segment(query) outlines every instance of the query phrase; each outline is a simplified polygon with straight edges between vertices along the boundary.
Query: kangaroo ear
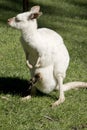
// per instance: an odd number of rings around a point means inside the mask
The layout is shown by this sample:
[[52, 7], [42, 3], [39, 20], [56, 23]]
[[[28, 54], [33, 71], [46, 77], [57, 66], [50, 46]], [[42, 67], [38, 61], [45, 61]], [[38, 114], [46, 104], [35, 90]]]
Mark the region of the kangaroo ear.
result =
[[38, 12], [40, 11], [40, 6], [36, 5], [38, 6], [33, 6], [31, 9], [31, 14], [28, 18], [28, 20], [31, 19], [36, 19], [42, 15], [42, 12]]
[[34, 13], [38, 13], [40, 10], [40, 6], [36, 5], [38, 6], [33, 6], [31, 9], [32, 12]]
[[37, 12], [39, 13], [33, 13], [28, 17], [28, 21], [30, 19], [33, 20], [31, 19], [36, 19], [42, 15], [42, 12]]

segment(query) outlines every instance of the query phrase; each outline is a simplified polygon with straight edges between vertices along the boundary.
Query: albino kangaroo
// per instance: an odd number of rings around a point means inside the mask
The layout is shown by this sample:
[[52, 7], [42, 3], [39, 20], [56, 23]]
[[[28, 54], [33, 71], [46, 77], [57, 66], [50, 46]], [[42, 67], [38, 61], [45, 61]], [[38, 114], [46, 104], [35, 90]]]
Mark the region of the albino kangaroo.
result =
[[27, 64], [30, 69], [32, 77], [34, 74], [38, 74], [40, 75], [40, 79], [37, 84], [36, 86], [41, 92], [45, 93], [49, 93], [55, 89], [55, 88], [59, 89], [59, 99], [51, 106], [56, 106], [64, 102], [65, 98], [64, 95], [64, 91], [66, 91], [72, 88], [79, 87], [87, 87], [87, 83], [83, 82], [74, 82], [68, 83], [63, 85], [63, 81], [66, 75], [66, 71], [68, 67], [69, 63], [69, 55], [67, 50], [64, 44], [62, 37], [54, 31], [47, 28], [37, 28], [37, 19], [41, 14], [40, 10], [40, 6], [33, 6], [29, 12], [27, 12], [19, 14], [15, 17], [8, 19], [8, 23], [10, 26], [21, 30], [22, 35], [21, 40], [24, 51], [25, 51], [26, 59]]

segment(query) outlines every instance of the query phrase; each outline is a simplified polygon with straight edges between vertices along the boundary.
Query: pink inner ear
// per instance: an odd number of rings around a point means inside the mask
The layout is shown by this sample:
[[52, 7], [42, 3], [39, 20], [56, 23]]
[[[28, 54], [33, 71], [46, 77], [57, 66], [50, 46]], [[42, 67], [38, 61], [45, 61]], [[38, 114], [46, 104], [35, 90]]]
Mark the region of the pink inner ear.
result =
[[40, 6], [33, 6], [31, 9], [32, 12], [39, 12], [40, 10]]

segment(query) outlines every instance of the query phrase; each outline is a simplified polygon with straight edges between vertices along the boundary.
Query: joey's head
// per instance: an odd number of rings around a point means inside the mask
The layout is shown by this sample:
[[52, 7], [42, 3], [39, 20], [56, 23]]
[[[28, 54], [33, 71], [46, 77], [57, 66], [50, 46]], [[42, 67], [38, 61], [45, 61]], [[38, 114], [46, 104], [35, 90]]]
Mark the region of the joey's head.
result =
[[16, 16], [12, 18], [8, 19], [8, 24], [12, 27], [22, 30], [26, 28], [32, 28], [30, 27], [34, 28], [32, 29], [37, 28], [37, 24], [36, 19], [43, 13], [41, 12], [40, 11], [40, 6], [36, 6], [32, 7], [30, 11], [19, 14]]

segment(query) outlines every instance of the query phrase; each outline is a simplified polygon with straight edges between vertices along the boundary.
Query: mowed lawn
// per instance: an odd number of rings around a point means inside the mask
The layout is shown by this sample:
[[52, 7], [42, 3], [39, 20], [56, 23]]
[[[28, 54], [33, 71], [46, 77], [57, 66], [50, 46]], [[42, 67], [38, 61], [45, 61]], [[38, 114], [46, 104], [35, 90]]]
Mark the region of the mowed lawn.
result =
[[[87, 130], [87, 89], [71, 90], [65, 93], [66, 99], [64, 103], [59, 106], [52, 109], [50, 105], [57, 100], [58, 94], [57, 90], [47, 95], [45, 95], [38, 92], [36, 96], [29, 100], [24, 102], [20, 100], [23, 96], [28, 94], [28, 81], [30, 77], [29, 71], [25, 63], [25, 56], [19, 40], [20, 35], [20, 31], [10, 28], [7, 24], [7, 19], [14, 16], [22, 11], [22, 0], [0, 0], [0, 130]], [[66, 78], [65, 78], [64, 82], [77, 81], [83, 81], [87, 82], [87, 0], [29, 0], [29, 8], [35, 5], [40, 5], [43, 15], [38, 19], [39, 27], [45, 27], [50, 28], [58, 32], [62, 36], [69, 51], [70, 57], [70, 64], [68, 69]]]

